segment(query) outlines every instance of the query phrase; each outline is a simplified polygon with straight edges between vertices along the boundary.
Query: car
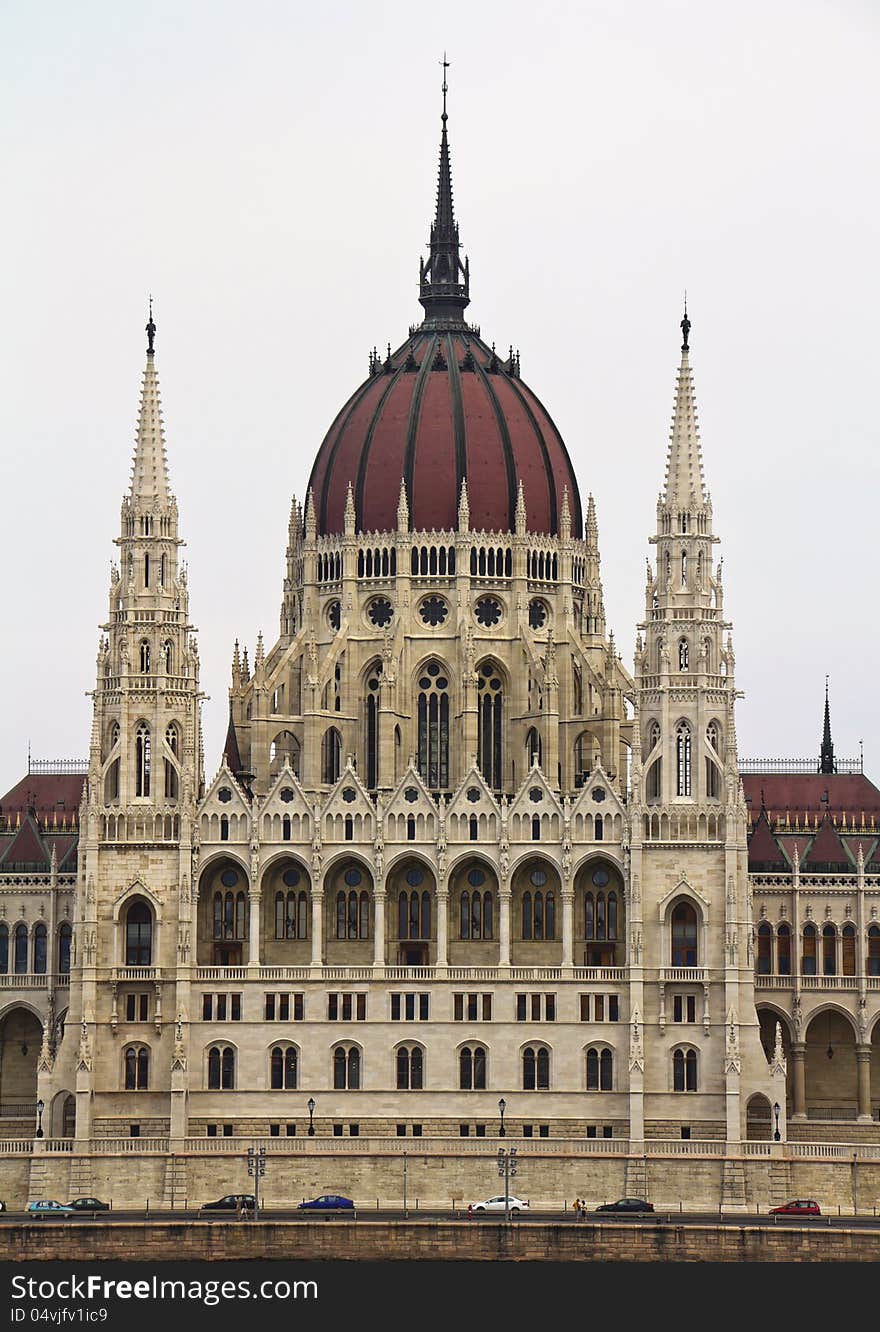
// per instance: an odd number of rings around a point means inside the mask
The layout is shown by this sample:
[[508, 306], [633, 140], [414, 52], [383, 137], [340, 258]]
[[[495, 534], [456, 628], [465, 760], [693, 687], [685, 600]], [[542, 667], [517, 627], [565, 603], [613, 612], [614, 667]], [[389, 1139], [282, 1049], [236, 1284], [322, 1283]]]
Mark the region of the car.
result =
[[7, 1207], [5, 1201], [0, 1200], [0, 1212], [7, 1211]]
[[201, 1210], [217, 1210], [238, 1211], [242, 1209], [253, 1211], [255, 1207], [255, 1195], [231, 1194], [214, 1201], [203, 1204]]
[[469, 1211], [474, 1213], [497, 1212], [506, 1212], [513, 1216], [518, 1215], [521, 1211], [529, 1209], [529, 1202], [512, 1196], [506, 1198], [503, 1194], [489, 1199], [476, 1202], [469, 1205]]
[[817, 1216], [821, 1216], [821, 1211], [819, 1205], [815, 1200], [794, 1200], [782, 1205], [770, 1209], [770, 1215]]
[[55, 1200], [34, 1200], [28, 1204], [26, 1211], [30, 1214], [59, 1217], [71, 1215], [74, 1209]]
[[71, 1210], [78, 1211], [99, 1211], [110, 1210], [110, 1204], [93, 1197], [83, 1197], [74, 1199], [67, 1205]]
[[354, 1210], [355, 1206], [354, 1201], [342, 1195], [332, 1194], [323, 1194], [312, 1200], [301, 1202], [298, 1206], [298, 1210]]
[[598, 1212], [633, 1213], [647, 1213], [655, 1211], [653, 1205], [644, 1199], [632, 1198], [623, 1198], [611, 1203], [605, 1203], [594, 1209]]

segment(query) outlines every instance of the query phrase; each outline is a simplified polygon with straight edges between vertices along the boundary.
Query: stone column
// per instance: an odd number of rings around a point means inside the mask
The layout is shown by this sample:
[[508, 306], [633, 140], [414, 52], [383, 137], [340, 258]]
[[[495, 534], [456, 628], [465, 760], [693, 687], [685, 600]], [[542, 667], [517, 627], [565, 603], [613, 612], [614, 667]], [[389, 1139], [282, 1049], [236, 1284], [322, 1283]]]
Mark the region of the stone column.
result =
[[385, 953], [386, 933], [386, 896], [385, 885], [374, 887], [374, 919], [373, 923], [374, 933], [373, 968], [383, 973], [386, 961]]
[[510, 922], [512, 893], [508, 890], [502, 890], [499, 894], [499, 965], [503, 967], [509, 967], [511, 960], [510, 937]]
[[437, 890], [437, 932], [436, 955], [436, 966], [446, 968], [448, 964], [448, 911], [449, 893], [446, 887]]
[[562, 966], [570, 969], [573, 965], [574, 927], [574, 892], [564, 890], [562, 894]]
[[862, 1122], [871, 1122], [871, 1083], [870, 1074], [871, 1044], [857, 1044], [856, 1049], [858, 1100], [858, 1120]]
[[312, 952], [310, 965], [314, 969], [320, 968], [323, 963], [323, 915], [324, 897], [323, 890], [315, 891], [313, 888], [312, 897]]
[[793, 1107], [792, 1120], [806, 1120], [805, 1064], [806, 1044], [801, 1042], [791, 1044], [791, 1055], [793, 1063]]
[[251, 890], [249, 896], [249, 943], [248, 966], [254, 968], [259, 967], [261, 959], [261, 893]]

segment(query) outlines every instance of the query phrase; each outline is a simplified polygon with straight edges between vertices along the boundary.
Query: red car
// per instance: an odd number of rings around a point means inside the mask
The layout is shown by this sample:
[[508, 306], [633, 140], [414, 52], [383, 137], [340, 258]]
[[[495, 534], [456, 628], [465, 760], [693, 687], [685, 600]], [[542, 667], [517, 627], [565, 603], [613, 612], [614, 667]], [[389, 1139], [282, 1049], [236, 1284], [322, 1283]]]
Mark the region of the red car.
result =
[[769, 1210], [771, 1215], [817, 1216], [821, 1215], [820, 1207], [815, 1200], [795, 1200]]

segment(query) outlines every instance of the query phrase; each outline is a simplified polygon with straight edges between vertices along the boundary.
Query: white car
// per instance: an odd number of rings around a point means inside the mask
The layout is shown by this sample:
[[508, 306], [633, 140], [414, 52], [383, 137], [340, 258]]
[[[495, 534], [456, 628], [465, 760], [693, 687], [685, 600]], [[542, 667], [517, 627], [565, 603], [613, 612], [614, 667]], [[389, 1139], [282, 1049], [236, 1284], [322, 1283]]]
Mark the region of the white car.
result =
[[470, 1204], [470, 1209], [473, 1213], [484, 1212], [504, 1212], [508, 1209], [511, 1216], [517, 1215], [522, 1211], [530, 1209], [528, 1201], [511, 1196], [507, 1199], [503, 1195]]

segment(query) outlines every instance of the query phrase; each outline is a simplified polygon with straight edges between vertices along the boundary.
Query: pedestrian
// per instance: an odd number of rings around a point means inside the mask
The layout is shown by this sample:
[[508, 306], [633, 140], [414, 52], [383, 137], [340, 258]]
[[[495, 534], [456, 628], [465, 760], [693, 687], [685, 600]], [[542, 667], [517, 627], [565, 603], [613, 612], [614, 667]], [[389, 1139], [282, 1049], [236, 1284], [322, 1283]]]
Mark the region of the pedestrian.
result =
[[469, 1202], [467, 1211], [468, 1219], [472, 1219], [473, 1213], [473, 1206]]

